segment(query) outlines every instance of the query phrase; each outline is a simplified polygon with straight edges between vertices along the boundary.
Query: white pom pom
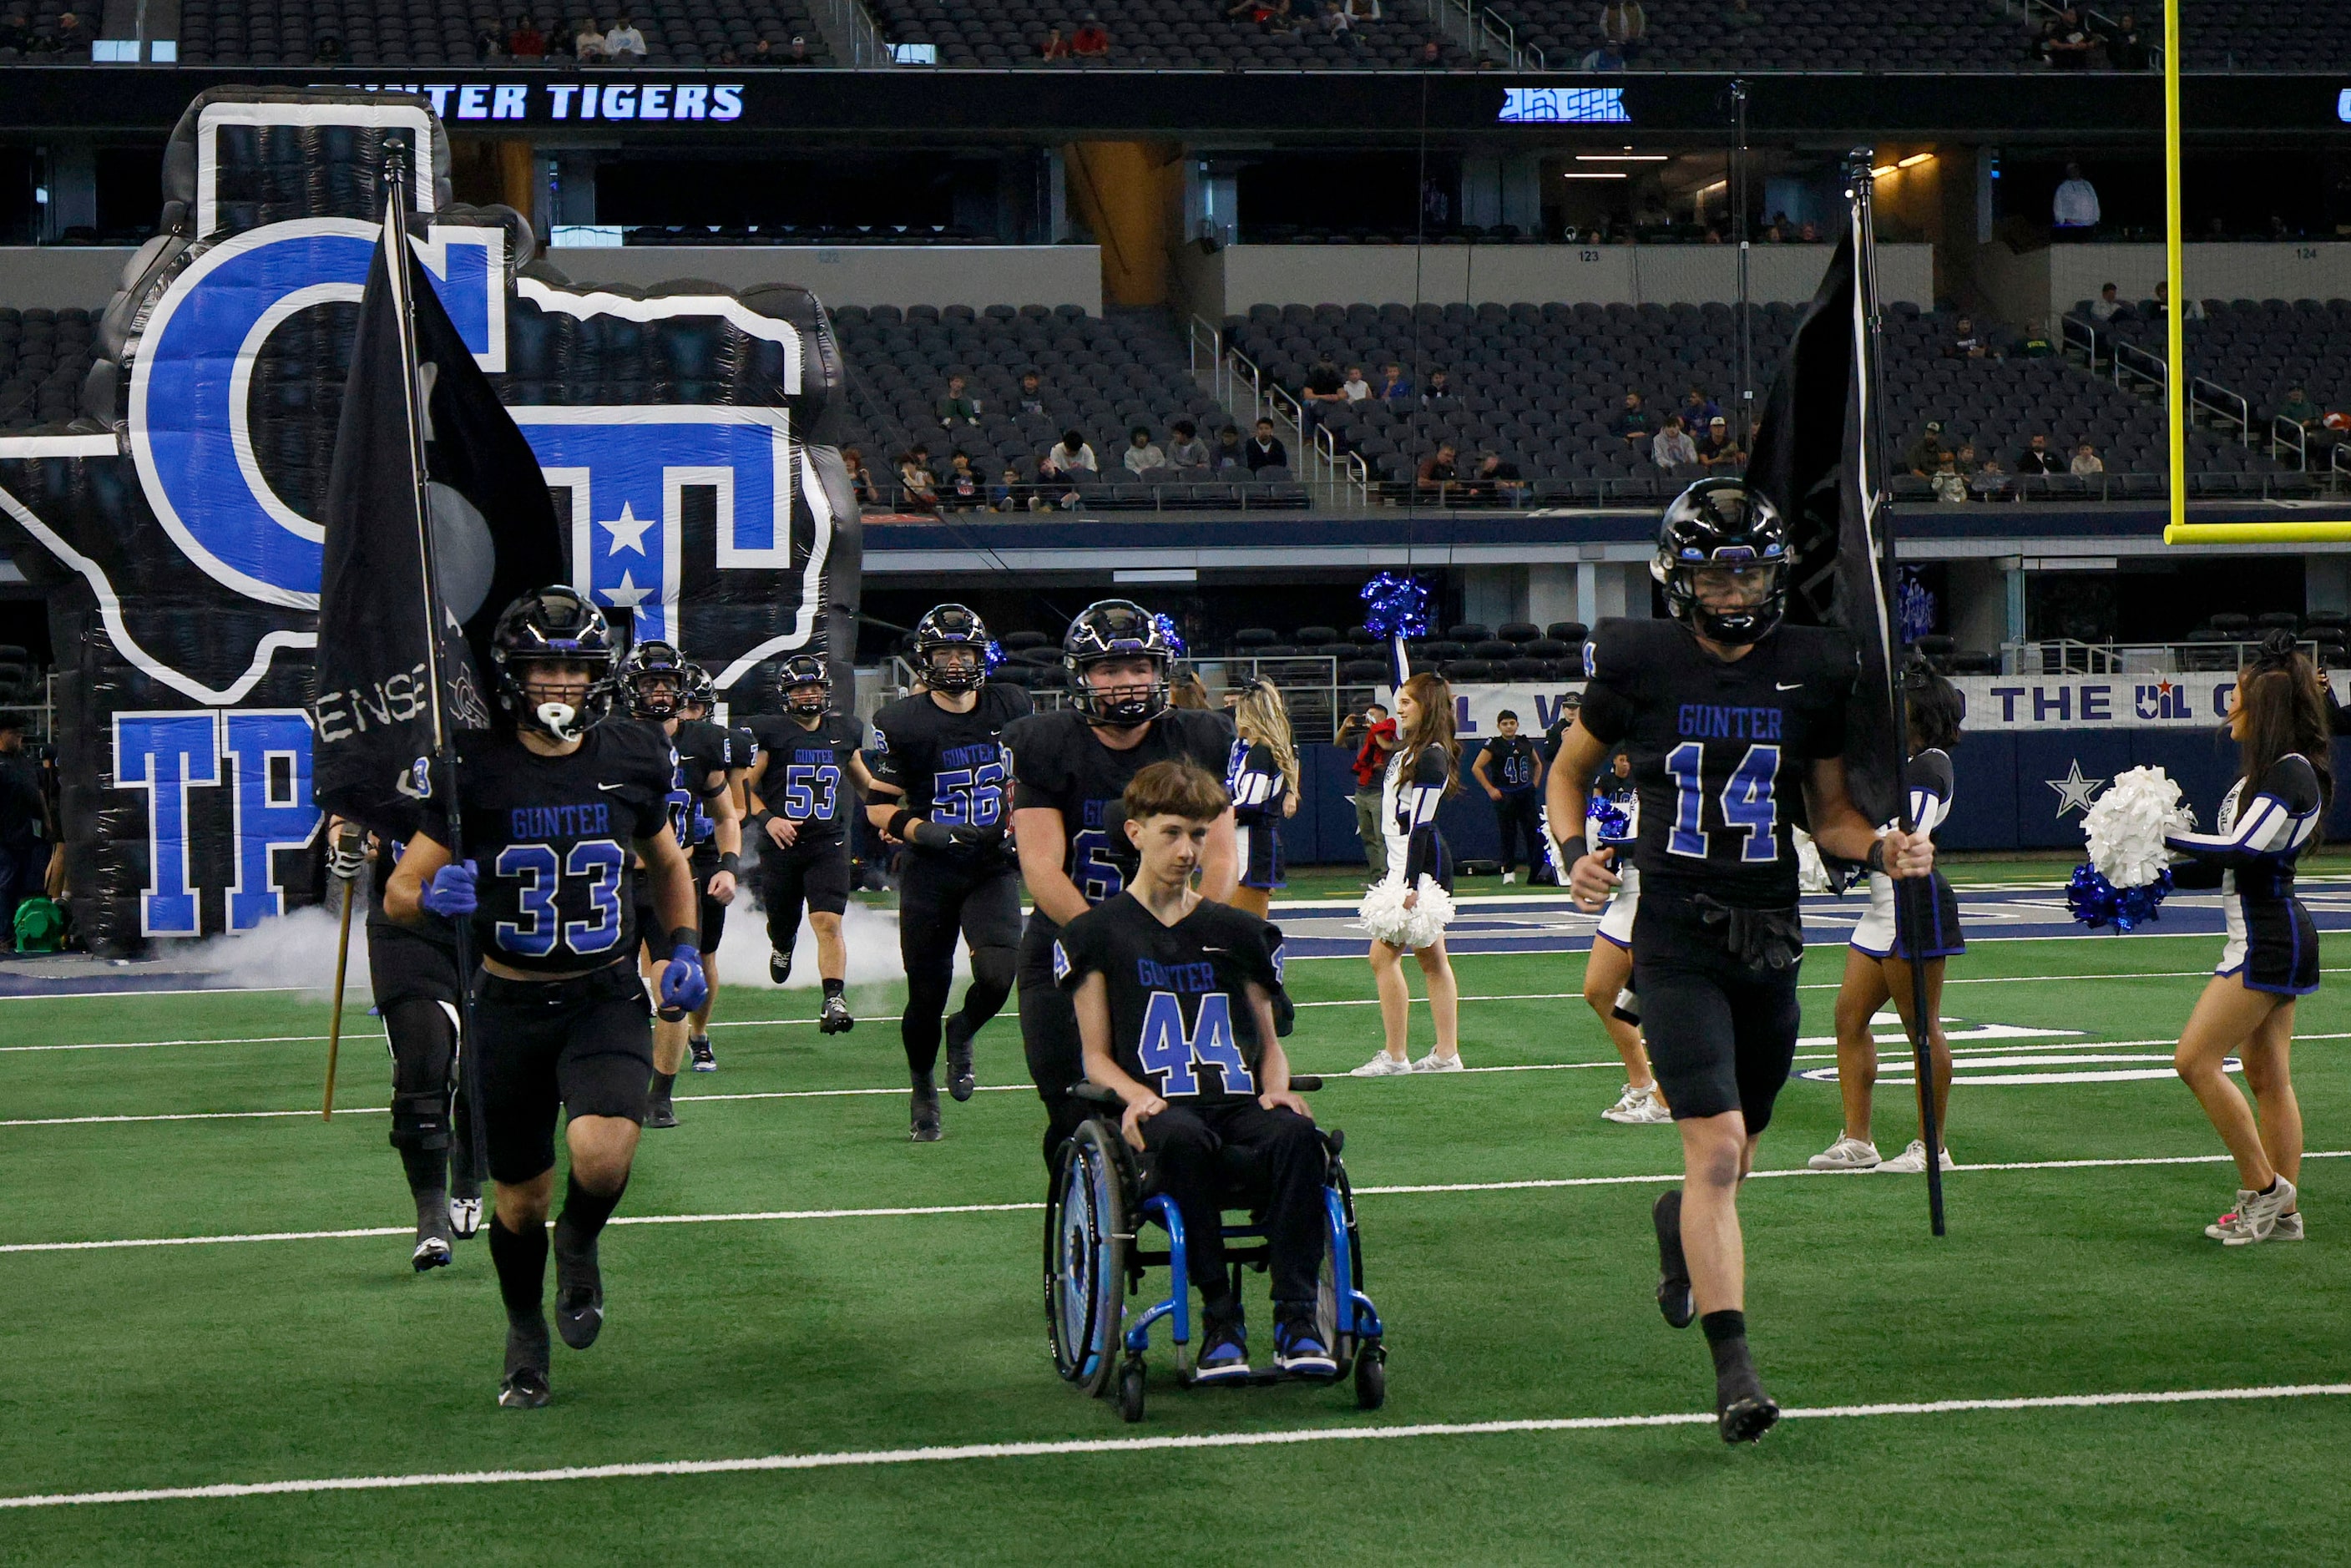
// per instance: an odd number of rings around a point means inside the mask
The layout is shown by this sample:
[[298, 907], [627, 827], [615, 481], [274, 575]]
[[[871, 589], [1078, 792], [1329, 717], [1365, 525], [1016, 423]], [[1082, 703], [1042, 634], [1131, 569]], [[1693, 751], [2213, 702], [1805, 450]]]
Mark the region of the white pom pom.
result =
[[1808, 893], [1823, 893], [1834, 891], [1834, 885], [1813, 838], [1802, 828], [1792, 828], [1792, 832], [1799, 863], [1799, 882], [1801, 891]]
[[2157, 767], [2138, 767], [2121, 772], [2084, 814], [2084, 825], [2091, 864], [2118, 888], [2147, 886], [2173, 859], [2162, 841], [2168, 832], [2190, 831], [2194, 824], [2193, 813], [2180, 802], [2180, 786]]
[[1400, 948], [1417, 949], [1431, 946], [1442, 936], [1455, 911], [1452, 896], [1426, 873], [1419, 879], [1416, 902], [1411, 910], [1403, 906], [1406, 890], [1399, 880], [1384, 880], [1369, 890], [1359, 906], [1359, 922], [1376, 939]]

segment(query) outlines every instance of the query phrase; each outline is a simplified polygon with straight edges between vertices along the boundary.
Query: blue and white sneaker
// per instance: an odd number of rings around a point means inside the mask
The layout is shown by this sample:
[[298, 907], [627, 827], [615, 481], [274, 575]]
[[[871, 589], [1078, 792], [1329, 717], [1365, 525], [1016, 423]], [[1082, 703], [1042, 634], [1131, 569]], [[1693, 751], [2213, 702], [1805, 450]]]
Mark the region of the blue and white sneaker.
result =
[[1193, 1377], [1197, 1384], [1246, 1380], [1251, 1373], [1247, 1357], [1247, 1331], [1242, 1318], [1236, 1316], [1228, 1320], [1208, 1320], [1204, 1334], [1204, 1347]]
[[1276, 1327], [1276, 1364], [1279, 1370], [1302, 1377], [1336, 1377], [1338, 1365], [1311, 1315], [1301, 1313], [1295, 1316], [1283, 1316]]

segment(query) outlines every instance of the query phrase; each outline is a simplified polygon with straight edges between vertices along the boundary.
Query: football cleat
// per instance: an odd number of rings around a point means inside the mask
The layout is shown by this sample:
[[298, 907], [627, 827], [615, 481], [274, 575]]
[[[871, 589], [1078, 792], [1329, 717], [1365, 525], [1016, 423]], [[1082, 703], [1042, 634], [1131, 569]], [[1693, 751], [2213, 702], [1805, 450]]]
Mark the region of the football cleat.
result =
[[935, 1086], [930, 1074], [925, 1072], [913, 1074], [910, 1111], [910, 1140], [918, 1143], [931, 1143], [940, 1141], [942, 1135], [939, 1102]]
[[792, 967], [792, 956], [789, 952], [771, 951], [768, 968], [772, 983], [781, 986], [787, 983]]
[[1686, 1328], [1695, 1319], [1695, 1303], [1680, 1233], [1681, 1188], [1677, 1187], [1660, 1195], [1653, 1207], [1653, 1220], [1659, 1246], [1661, 1275], [1656, 1292], [1659, 1309], [1668, 1325], [1677, 1329]]
[[425, 1235], [418, 1239], [412, 1260], [413, 1269], [420, 1273], [449, 1265], [452, 1260], [452, 1249], [447, 1239], [438, 1235]]
[[535, 1408], [546, 1406], [551, 1396], [549, 1379], [550, 1343], [548, 1326], [542, 1315], [525, 1324], [510, 1322], [506, 1354], [505, 1367], [498, 1399], [501, 1408]]
[[[559, 1244], [553, 1249], [557, 1274], [556, 1326], [568, 1347], [582, 1351], [591, 1346], [599, 1336], [603, 1320], [603, 1300], [597, 1251], [593, 1243], [576, 1252]], [[559, 1224], [556, 1236], [562, 1237], [562, 1227]]]
[[447, 1204], [451, 1233], [456, 1239], [470, 1239], [477, 1233], [482, 1220], [482, 1198], [476, 1192], [469, 1196], [453, 1196]]
[[1778, 1420], [1781, 1413], [1778, 1406], [1758, 1385], [1750, 1392], [1740, 1394], [1726, 1400], [1719, 1398], [1718, 1430], [1725, 1444], [1750, 1443], [1759, 1440]]
[[833, 995], [825, 998], [819, 1024], [820, 1033], [830, 1035], [848, 1032], [855, 1027], [855, 1019], [852, 1015], [842, 996]]
[[959, 1012], [946, 1022], [945, 1032], [948, 1068], [948, 1089], [953, 1098], [959, 1103], [968, 1101], [975, 1091], [974, 1056], [971, 1033]]
[[712, 1072], [716, 1071], [715, 1053], [710, 1038], [706, 1035], [690, 1037], [688, 1043], [693, 1071], [698, 1072]]
[[647, 1112], [643, 1124], [647, 1128], [673, 1128], [679, 1125], [671, 1096], [665, 1094], [649, 1099]]

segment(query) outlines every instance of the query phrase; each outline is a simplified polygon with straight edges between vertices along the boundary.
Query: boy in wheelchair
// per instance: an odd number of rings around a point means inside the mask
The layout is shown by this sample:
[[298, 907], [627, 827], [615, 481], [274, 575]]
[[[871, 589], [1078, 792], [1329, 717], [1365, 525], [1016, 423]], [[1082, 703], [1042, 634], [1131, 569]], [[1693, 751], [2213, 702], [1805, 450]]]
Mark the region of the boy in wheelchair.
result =
[[1291, 1081], [1273, 1018], [1283, 980], [1279, 929], [1244, 911], [1204, 899], [1190, 885], [1210, 827], [1230, 805], [1223, 785], [1196, 764], [1172, 759], [1143, 768], [1123, 794], [1123, 832], [1141, 858], [1127, 888], [1063, 927], [1053, 953], [1057, 979], [1073, 996], [1087, 1078], [1123, 1102], [1121, 1134], [1141, 1157], [1147, 1190], [1171, 1197], [1185, 1224], [1189, 1277], [1202, 1297], [1206, 1323], [1196, 1382], [1244, 1381], [1249, 1376], [1244, 1314], [1227, 1270], [1219, 1215], [1233, 1164], [1253, 1165], [1270, 1254], [1278, 1368], [1301, 1376], [1335, 1376], [1338, 1365], [1315, 1321], [1317, 1273], [1324, 1245], [1325, 1144]]

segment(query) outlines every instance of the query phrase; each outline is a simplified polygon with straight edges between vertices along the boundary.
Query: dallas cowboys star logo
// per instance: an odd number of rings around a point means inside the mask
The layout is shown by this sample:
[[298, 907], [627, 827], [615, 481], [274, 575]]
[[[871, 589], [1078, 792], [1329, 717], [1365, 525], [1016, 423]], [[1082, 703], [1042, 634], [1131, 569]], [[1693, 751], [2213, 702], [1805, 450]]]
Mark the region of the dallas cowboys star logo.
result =
[[2058, 793], [2059, 800], [2055, 814], [2060, 817], [2072, 810], [2086, 811], [2096, 790], [2106, 780], [2101, 777], [2085, 778], [2076, 758], [2069, 760], [2069, 773], [2065, 779], [2044, 780], [2047, 785]]

